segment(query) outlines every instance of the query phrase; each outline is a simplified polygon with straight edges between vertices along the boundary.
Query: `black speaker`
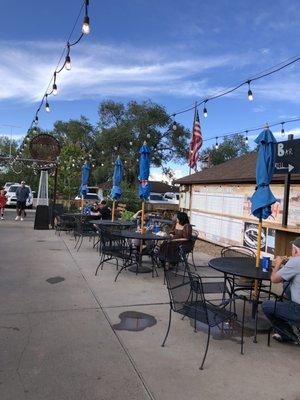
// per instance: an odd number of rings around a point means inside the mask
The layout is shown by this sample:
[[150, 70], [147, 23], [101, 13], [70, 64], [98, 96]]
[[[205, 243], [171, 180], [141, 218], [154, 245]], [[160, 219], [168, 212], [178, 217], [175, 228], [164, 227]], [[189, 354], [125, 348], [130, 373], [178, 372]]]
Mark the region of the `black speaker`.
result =
[[45, 205], [38, 205], [36, 209], [35, 220], [34, 225], [34, 229], [39, 230], [48, 230], [49, 228], [50, 219], [49, 216], [49, 206]]

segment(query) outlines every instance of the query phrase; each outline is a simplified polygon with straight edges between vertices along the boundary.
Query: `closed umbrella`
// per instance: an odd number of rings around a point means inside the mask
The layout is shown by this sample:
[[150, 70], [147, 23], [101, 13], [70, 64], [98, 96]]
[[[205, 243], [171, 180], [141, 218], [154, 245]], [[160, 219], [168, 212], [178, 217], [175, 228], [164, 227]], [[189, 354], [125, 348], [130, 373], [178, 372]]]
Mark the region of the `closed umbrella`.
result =
[[90, 168], [89, 164], [86, 162], [85, 162], [82, 168], [82, 176], [80, 189], [81, 201], [81, 209], [83, 214], [83, 200], [85, 197], [87, 193], [88, 189], [87, 187], [89, 178]]
[[115, 201], [120, 199], [122, 192], [120, 185], [122, 180], [123, 172], [123, 165], [121, 160], [119, 156], [115, 162], [113, 177], [113, 185], [110, 196], [113, 200], [112, 217], [112, 221], [114, 221], [115, 207]]
[[262, 131], [255, 141], [258, 145], [258, 151], [256, 165], [256, 188], [251, 200], [251, 213], [259, 219], [257, 254], [256, 265], [258, 268], [260, 259], [261, 245], [262, 219], [266, 219], [272, 214], [271, 205], [276, 202], [276, 199], [271, 191], [270, 186], [269, 187], [273, 174], [275, 165], [276, 145], [277, 142], [274, 136], [268, 127], [263, 131]]
[[[262, 229], [262, 219], [266, 219], [272, 214], [271, 205], [276, 202], [276, 199], [271, 191], [270, 186], [269, 186], [273, 175], [275, 164], [276, 145], [277, 141], [267, 125], [266, 127], [255, 140], [258, 145], [258, 151], [256, 165], [256, 186], [255, 191], [251, 199], [251, 213], [259, 219], [257, 247], [256, 264], [257, 269], [260, 265], [261, 243]], [[255, 280], [254, 297], [257, 301], [258, 293], [258, 282]], [[257, 304], [253, 304], [252, 315], [254, 317], [257, 311]]]
[[145, 141], [144, 143], [140, 148], [140, 152], [139, 175], [139, 183], [140, 181], [139, 190], [139, 196], [142, 201], [141, 229], [142, 233], [144, 232], [144, 215], [145, 201], [149, 198], [150, 192], [149, 178], [150, 170], [150, 150]]

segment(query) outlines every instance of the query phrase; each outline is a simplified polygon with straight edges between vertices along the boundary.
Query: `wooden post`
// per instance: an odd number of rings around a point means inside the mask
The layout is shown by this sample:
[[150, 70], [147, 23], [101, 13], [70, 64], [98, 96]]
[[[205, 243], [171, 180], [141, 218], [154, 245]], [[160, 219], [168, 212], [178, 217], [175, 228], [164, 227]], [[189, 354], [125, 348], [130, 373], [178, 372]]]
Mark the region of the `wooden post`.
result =
[[[284, 192], [283, 207], [282, 222], [282, 226], [285, 226], [285, 228], [288, 224], [288, 218], [289, 202], [290, 186], [291, 174], [289, 173], [288, 172], [285, 176]], [[288, 140], [292, 140], [294, 139], [294, 135], [293, 134], [289, 134], [288, 136]]]
[[112, 222], [114, 222], [115, 216], [115, 200], [113, 200], [112, 209], [112, 220], [111, 218]]

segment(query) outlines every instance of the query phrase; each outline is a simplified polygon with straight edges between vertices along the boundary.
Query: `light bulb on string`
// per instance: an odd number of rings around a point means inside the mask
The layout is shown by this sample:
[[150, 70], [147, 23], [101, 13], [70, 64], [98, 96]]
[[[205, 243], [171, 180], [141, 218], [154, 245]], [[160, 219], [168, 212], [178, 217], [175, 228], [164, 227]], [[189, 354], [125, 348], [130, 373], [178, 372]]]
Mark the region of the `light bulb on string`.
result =
[[151, 135], [149, 133], [146, 135], [149, 140], [151, 137]]
[[281, 126], [282, 124], [281, 132], [281, 136], [284, 137], [285, 135], [284, 124], [282, 121]]
[[37, 123], [39, 119], [37, 114], [35, 117], [35, 122]]
[[219, 148], [218, 137], [216, 137], [215, 149], [218, 150]]
[[82, 33], [87, 35], [88, 34], [90, 33], [90, 24], [89, 17], [86, 15], [84, 18], [83, 24], [82, 27]]
[[204, 105], [203, 111], [203, 115], [206, 119], [208, 115], [208, 112], [206, 106], [207, 100], [205, 100]]
[[249, 101], [253, 101], [254, 97], [253, 99], [253, 94], [251, 89], [250, 86], [251, 81], [247, 81], [248, 85], [248, 99]]
[[132, 140], [131, 142], [130, 140], [129, 145], [132, 146], [133, 144]]
[[247, 146], [249, 142], [248, 135], [248, 131], [246, 131], [245, 134], [246, 134], [245, 139], [245, 143]]
[[55, 97], [58, 93], [58, 91], [56, 83], [54, 83], [52, 87], [52, 92]]
[[175, 118], [176, 114], [174, 114], [172, 115], [174, 119], [172, 125], [173, 132], [174, 131], [178, 130], [177, 129], [177, 121], [176, 123]]
[[102, 168], [104, 165], [104, 163], [101, 163]]
[[46, 99], [45, 108], [46, 112], [50, 113], [49, 112], [51, 111], [50, 108], [48, 101], [48, 98], [46, 94]]
[[67, 54], [65, 60], [65, 67], [67, 70], [71, 70], [71, 64], [70, 49], [70, 45], [68, 42], [67, 47]]

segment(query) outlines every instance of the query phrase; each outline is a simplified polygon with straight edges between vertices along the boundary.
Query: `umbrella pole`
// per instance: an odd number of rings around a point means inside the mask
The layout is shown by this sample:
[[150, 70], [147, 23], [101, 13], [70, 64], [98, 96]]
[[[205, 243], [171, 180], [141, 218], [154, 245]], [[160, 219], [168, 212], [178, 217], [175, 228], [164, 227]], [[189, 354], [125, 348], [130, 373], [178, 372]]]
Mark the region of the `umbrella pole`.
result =
[[[141, 221], [141, 232], [143, 235], [144, 231], [144, 215], [145, 207], [145, 203], [143, 200], [142, 204]], [[142, 254], [143, 245], [143, 241], [141, 238], [140, 245], [140, 257]]]
[[112, 222], [114, 222], [115, 214], [115, 200], [113, 200], [112, 209], [112, 220], [111, 218]]
[[81, 212], [83, 215], [83, 206], [84, 202], [84, 198], [82, 195], [81, 200]]
[[[259, 268], [260, 266], [261, 245], [262, 227], [262, 218], [259, 219], [258, 230], [257, 248], [256, 261], [256, 268]], [[258, 298], [258, 282], [259, 281], [255, 280], [254, 289], [254, 299], [257, 300]]]

